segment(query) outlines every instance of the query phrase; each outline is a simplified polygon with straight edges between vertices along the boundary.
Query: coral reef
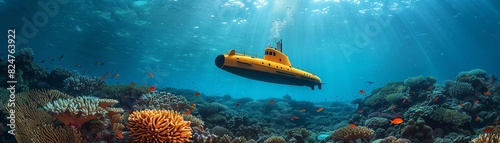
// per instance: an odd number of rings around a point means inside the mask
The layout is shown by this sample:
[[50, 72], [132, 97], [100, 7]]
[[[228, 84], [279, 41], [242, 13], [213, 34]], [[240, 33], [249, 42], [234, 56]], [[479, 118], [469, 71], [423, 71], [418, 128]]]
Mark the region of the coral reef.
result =
[[85, 123], [92, 120], [102, 116], [106, 114], [111, 116], [117, 113], [123, 112], [123, 109], [119, 108], [111, 108], [107, 106], [109, 106], [118, 103], [118, 101], [109, 99], [99, 99], [94, 97], [84, 96], [82, 97], [71, 98], [65, 99], [59, 99], [52, 102], [45, 104], [44, 109], [46, 110], [63, 123], [68, 127], [74, 127], [78, 129]]
[[455, 125], [461, 125], [464, 123], [469, 122], [471, 121], [471, 117], [465, 113], [460, 113], [459, 111], [443, 108], [439, 108], [435, 110], [434, 111], [430, 117], [434, 120], [443, 122], [447, 123], [451, 123]]
[[127, 127], [131, 130], [130, 136], [134, 137], [134, 142], [155, 142], [159, 143], [162, 142], [177, 143], [181, 143], [188, 142], [192, 136], [191, 129], [189, 121], [184, 121], [183, 117], [178, 112], [171, 110], [144, 110], [140, 111], [135, 111], [129, 116], [128, 121]]
[[390, 94], [403, 92], [407, 90], [407, 87], [402, 84], [404, 83], [400, 82], [390, 82], [392, 83], [387, 83], [384, 87], [373, 90], [371, 96], [368, 97], [364, 102], [365, 105], [376, 106], [374, 107], [381, 106], [387, 103], [386, 100], [387, 95], [391, 95]]
[[403, 138], [407, 138], [411, 140], [416, 140], [419, 142], [434, 142], [433, 132], [432, 128], [426, 125], [425, 126], [425, 122], [422, 118], [418, 118], [416, 122], [412, 119], [410, 119], [406, 125], [402, 130], [402, 136]]
[[353, 142], [354, 142], [359, 139], [360, 139], [364, 142], [366, 142], [373, 137], [374, 133], [374, 132], [372, 129], [365, 127], [358, 126], [354, 127], [345, 126], [345, 127], [338, 129], [335, 131], [330, 135], [330, 139], [334, 141]]
[[471, 84], [469, 83], [457, 81], [453, 81], [447, 80], [446, 82], [445, 80], [445, 85], [444, 89], [447, 93], [453, 97], [461, 98], [465, 98], [467, 96], [472, 95], [474, 94], [474, 90]]
[[283, 137], [279, 136], [272, 136], [268, 138], [263, 142], [266, 143], [285, 143], [285, 139]]
[[471, 143], [500, 143], [500, 133], [484, 133], [480, 135], [476, 138], [471, 141]]
[[182, 96], [164, 92], [162, 92], [155, 91], [150, 93], [145, 94], [139, 99], [135, 101], [133, 109], [138, 110], [151, 109], [166, 110], [172, 110], [183, 113], [191, 108], [188, 101]]
[[66, 78], [63, 82], [63, 86], [64, 92], [69, 94], [72, 95], [90, 95], [97, 91], [103, 89], [106, 84], [106, 83], [102, 78], [94, 77], [81, 76], [78, 76], [74, 77], [70, 77]]

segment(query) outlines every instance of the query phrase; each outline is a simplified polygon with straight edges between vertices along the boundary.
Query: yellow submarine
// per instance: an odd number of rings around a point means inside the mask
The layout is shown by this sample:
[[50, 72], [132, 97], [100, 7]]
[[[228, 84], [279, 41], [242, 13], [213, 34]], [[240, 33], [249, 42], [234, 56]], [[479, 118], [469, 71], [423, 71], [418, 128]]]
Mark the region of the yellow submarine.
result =
[[282, 39], [276, 43], [277, 49], [269, 46], [265, 49], [265, 54], [263, 59], [245, 54], [240, 53], [236, 53], [234, 49], [229, 51], [229, 53], [218, 55], [215, 59], [215, 65], [220, 68], [231, 73], [248, 78], [256, 80], [274, 83], [283, 84], [302, 86], [309, 86], [313, 91], [316, 84], [321, 91], [322, 83], [319, 77], [311, 73], [292, 67], [292, 66], [288, 58], [282, 51]]

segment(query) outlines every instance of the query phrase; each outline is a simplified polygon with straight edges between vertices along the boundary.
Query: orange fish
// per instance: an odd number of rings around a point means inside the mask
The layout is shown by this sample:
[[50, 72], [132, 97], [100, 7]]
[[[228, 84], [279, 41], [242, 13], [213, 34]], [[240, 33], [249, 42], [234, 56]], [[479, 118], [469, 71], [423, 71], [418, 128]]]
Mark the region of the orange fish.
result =
[[433, 88], [432, 84], [431, 86], [428, 87], [427, 90], [432, 90]]
[[300, 112], [302, 112], [302, 113], [306, 111], [305, 109], [301, 109]]
[[389, 125], [393, 125], [394, 124], [395, 125], [400, 124], [404, 122], [402, 118], [398, 117], [394, 118], [393, 120], [389, 120], [391, 124]]
[[151, 86], [148, 90], [148, 92], [154, 92], [152, 91], [156, 90], [156, 86]]
[[292, 118], [297, 119], [298, 119], [300, 118], [296, 115]]
[[152, 79], [154, 77], [152, 73], [150, 72], [148, 72], [148, 74]]
[[186, 115], [189, 115], [192, 111], [193, 110], [187, 110], [187, 112], [186, 110], [184, 114]]
[[113, 75], [113, 78], [116, 78], [120, 76], [118, 73], [117, 73]]
[[393, 110], [397, 107], [394, 105], [393, 104], [392, 109], [391, 111], [395, 111]]
[[481, 102], [479, 100], [475, 100], [474, 102], [475, 104], [479, 104]]
[[464, 103], [460, 103], [462, 104], [458, 104], [463, 107], [464, 105]]
[[489, 91], [483, 92], [483, 95], [487, 95], [485, 96], [491, 95], [491, 92]]
[[364, 90], [359, 90], [360, 94], [363, 94], [361, 95], [365, 94], [365, 91]]
[[439, 97], [435, 97], [433, 101], [434, 102], [438, 101], [439, 99]]
[[320, 112], [324, 109], [321, 107], [317, 109], [316, 112]]
[[196, 107], [196, 104], [191, 104], [191, 107], [194, 108]]
[[407, 99], [408, 98], [404, 98], [402, 102], [402, 103], [406, 103], [405, 102]]
[[200, 96], [202, 94], [199, 92], [197, 92], [193, 95], [196, 96]]
[[136, 85], [136, 82], [132, 82], [128, 85], [132, 87]]
[[494, 128], [493, 126], [487, 126], [483, 131], [483, 133], [489, 133], [493, 132]]
[[119, 138], [123, 138], [123, 135], [121, 131], [116, 131], [117, 134]]
[[480, 117], [476, 117], [475, 120], [477, 122], [478, 122], [482, 119]]
[[241, 103], [242, 102], [237, 102], [235, 106], [236, 107], [238, 107]]
[[357, 111], [359, 112], [357, 113], [363, 113], [363, 110], [361, 109]]
[[351, 122], [348, 126], [352, 128], [354, 128], [356, 125], [352, 123]]
[[267, 103], [271, 104], [274, 104], [275, 102], [276, 101], [272, 100]]

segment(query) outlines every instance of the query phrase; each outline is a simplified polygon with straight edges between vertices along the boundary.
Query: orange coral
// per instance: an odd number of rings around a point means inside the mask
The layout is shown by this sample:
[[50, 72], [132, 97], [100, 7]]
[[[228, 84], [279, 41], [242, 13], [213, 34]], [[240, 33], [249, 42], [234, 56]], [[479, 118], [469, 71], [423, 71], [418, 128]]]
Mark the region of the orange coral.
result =
[[134, 137], [134, 142], [163, 143], [180, 143], [189, 142], [189, 140], [192, 136], [191, 131], [190, 122], [184, 120], [181, 114], [175, 111], [171, 110], [144, 110], [140, 111], [135, 111], [129, 116], [128, 121], [127, 127], [131, 130], [130, 136]]

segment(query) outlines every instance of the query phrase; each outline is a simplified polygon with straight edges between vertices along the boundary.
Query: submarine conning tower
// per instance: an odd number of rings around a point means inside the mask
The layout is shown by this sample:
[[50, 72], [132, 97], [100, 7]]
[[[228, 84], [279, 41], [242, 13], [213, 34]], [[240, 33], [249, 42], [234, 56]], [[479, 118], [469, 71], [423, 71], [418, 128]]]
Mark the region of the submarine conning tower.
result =
[[292, 66], [287, 56], [283, 53], [282, 52], [282, 40], [281, 40], [277, 42], [276, 43], [277, 48], [272, 48], [274, 47], [269, 46], [265, 49], [265, 53], [264, 58], [266, 60], [271, 61], [282, 64], [288, 66]]

